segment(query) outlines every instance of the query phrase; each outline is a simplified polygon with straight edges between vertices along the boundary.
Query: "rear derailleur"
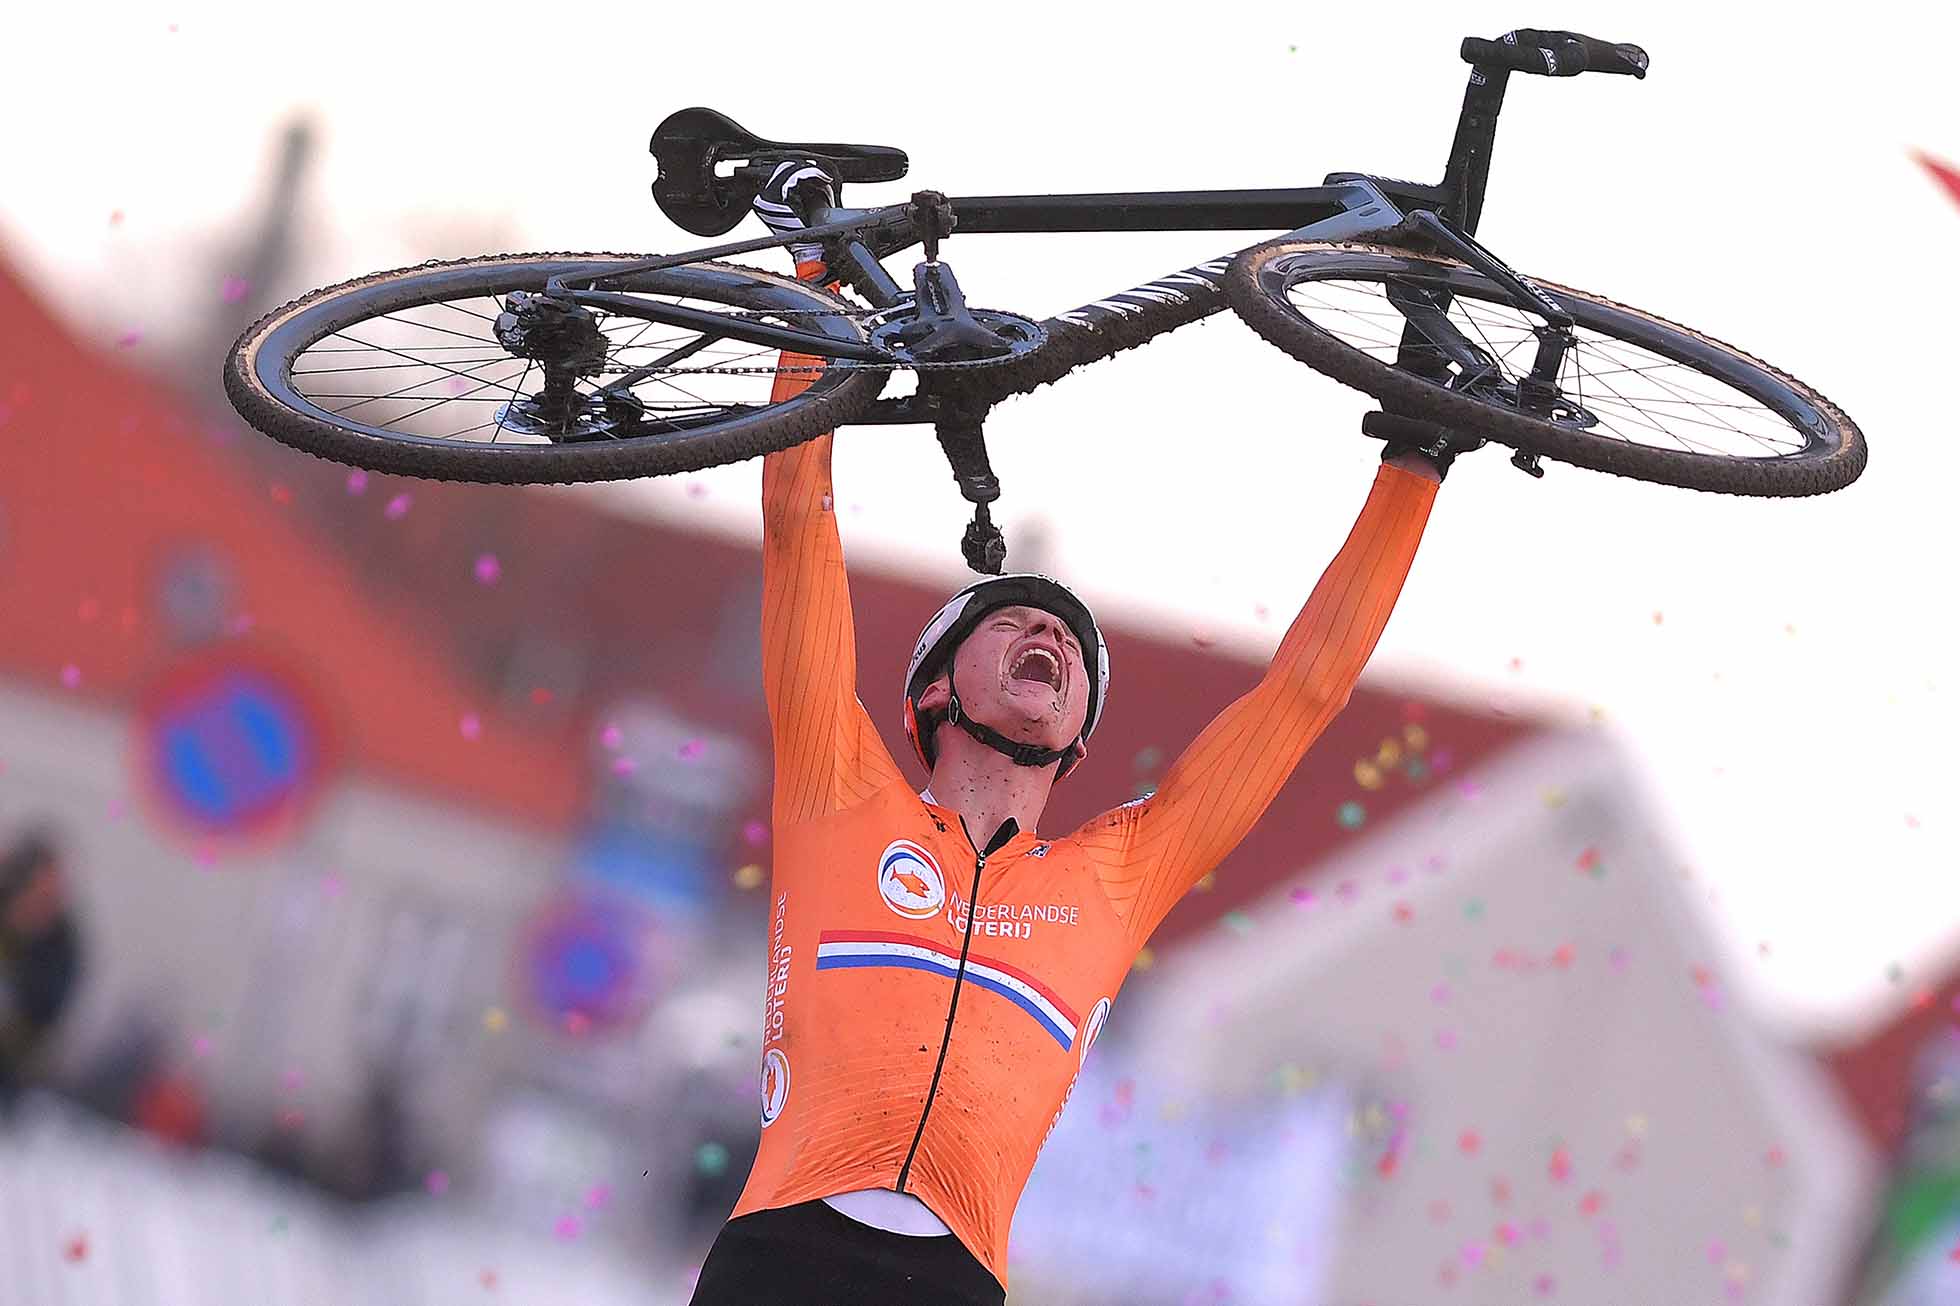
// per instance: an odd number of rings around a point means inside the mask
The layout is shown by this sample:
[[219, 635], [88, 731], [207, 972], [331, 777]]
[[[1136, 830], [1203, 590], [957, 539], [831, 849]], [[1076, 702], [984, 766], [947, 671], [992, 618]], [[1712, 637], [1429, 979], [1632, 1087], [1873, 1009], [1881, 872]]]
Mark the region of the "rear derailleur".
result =
[[598, 375], [605, 366], [609, 343], [592, 312], [577, 303], [538, 293], [515, 291], [508, 294], [493, 327], [496, 339], [511, 355], [540, 363], [544, 376], [544, 387], [497, 410], [499, 430], [540, 437], [555, 443], [617, 437], [638, 425], [644, 414], [644, 406], [629, 390], [608, 388], [581, 394], [576, 384], [579, 379]]

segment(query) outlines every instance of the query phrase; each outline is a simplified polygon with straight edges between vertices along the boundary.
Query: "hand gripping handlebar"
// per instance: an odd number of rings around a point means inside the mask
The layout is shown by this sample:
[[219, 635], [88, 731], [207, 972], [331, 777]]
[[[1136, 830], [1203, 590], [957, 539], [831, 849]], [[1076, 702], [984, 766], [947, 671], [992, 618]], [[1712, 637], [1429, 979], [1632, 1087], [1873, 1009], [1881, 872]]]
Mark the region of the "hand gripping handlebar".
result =
[[1547, 76], [1574, 76], [1587, 71], [1624, 74], [1644, 79], [1649, 65], [1648, 54], [1638, 45], [1611, 43], [1571, 32], [1519, 28], [1494, 41], [1466, 37], [1460, 51], [1463, 61], [1479, 66]]

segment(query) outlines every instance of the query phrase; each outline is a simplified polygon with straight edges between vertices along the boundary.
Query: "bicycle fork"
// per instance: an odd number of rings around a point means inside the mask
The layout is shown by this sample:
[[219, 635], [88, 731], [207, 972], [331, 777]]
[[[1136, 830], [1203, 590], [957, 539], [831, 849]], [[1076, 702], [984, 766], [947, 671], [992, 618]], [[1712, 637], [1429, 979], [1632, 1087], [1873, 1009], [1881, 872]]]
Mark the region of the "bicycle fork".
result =
[[[1517, 272], [1472, 237], [1430, 210], [1415, 210], [1407, 215], [1402, 229], [1422, 234], [1508, 292], [1517, 306], [1535, 311], [1545, 322], [1532, 327], [1538, 345], [1532, 369], [1517, 382], [1519, 410], [1548, 421], [1560, 396], [1557, 380], [1567, 353], [1577, 347], [1573, 318], [1558, 301]], [[1456, 362], [1463, 371], [1458, 386], [1465, 389], [1500, 372], [1495, 362], [1447, 321], [1448, 294], [1431, 297], [1411, 289], [1390, 287], [1389, 298], [1431, 347]], [[1534, 477], [1543, 477], [1536, 453], [1515, 451], [1510, 462]]]

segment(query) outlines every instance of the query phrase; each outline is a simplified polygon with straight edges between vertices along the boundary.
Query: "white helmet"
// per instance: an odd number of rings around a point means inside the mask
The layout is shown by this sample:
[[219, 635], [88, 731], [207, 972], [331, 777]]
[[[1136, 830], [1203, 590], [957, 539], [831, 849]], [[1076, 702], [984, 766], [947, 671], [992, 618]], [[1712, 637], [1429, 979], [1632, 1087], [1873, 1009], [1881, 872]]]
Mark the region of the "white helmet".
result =
[[[1042, 574], [1023, 573], [983, 578], [959, 592], [928, 623], [915, 646], [905, 680], [904, 711], [906, 733], [922, 763], [930, 770], [937, 752], [932, 740], [941, 719], [957, 724], [970, 735], [1024, 766], [1045, 766], [1062, 759], [1057, 781], [1087, 755], [1087, 741], [1099, 721], [1107, 690], [1109, 667], [1107, 647], [1088, 607], [1063, 584]], [[1027, 606], [1046, 611], [1066, 622], [1079, 642], [1090, 677], [1088, 707], [1081, 735], [1061, 751], [1013, 741], [968, 717], [961, 708], [956, 689], [944, 717], [920, 722], [916, 703], [924, 690], [948, 665], [959, 645], [989, 612], [1008, 606]]]

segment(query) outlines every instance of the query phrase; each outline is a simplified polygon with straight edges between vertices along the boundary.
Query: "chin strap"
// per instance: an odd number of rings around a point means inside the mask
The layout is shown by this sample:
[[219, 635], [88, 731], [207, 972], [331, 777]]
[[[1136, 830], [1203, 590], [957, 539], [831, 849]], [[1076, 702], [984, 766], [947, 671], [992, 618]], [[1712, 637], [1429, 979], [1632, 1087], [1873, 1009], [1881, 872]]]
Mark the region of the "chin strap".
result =
[[1038, 745], [1013, 741], [994, 729], [973, 720], [962, 711], [956, 688], [949, 677], [950, 702], [947, 711], [947, 721], [959, 727], [973, 738], [1007, 757], [1017, 765], [1030, 767], [1047, 766], [1063, 759], [1073, 750], [1074, 744], [1059, 750], [1042, 748]]

